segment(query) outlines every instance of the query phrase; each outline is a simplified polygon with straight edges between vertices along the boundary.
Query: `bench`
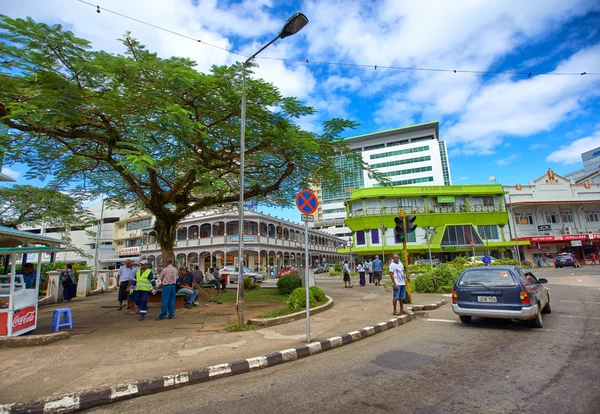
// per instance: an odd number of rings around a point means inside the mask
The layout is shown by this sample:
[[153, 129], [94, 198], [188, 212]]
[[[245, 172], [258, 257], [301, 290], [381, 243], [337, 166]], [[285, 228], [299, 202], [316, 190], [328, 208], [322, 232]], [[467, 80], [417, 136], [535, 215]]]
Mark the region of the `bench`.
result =
[[[186, 294], [177, 292], [176, 295], [175, 305], [175, 309], [180, 309], [184, 307], [184, 301]], [[149, 295], [149, 299], [148, 300], [149, 303], [162, 303], [162, 298], [161, 293], [162, 289], [159, 288], [156, 295]]]

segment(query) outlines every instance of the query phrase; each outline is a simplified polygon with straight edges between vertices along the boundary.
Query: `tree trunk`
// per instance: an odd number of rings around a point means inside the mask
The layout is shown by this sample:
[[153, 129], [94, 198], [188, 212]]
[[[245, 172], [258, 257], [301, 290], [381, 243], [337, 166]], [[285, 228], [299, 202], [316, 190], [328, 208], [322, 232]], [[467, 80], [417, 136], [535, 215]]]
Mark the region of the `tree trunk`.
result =
[[161, 219], [157, 216], [155, 226], [157, 233], [157, 237], [161, 248], [162, 262], [162, 267], [166, 267], [167, 263], [167, 260], [171, 259], [174, 266], [177, 266], [174, 255], [174, 251], [177, 227], [177, 222]]

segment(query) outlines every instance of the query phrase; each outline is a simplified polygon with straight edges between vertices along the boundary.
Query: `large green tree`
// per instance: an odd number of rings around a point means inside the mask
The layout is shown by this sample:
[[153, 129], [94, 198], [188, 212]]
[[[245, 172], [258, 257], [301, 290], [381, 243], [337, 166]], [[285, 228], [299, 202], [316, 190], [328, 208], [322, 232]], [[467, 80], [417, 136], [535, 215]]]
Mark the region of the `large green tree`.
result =
[[[2, 15], [0, 23], [0, 122], [11, 128], [6, 151], [6, 161], [25, 163], [29, 166], [28, 177], [44, 179], [49, 176], [51, 185], [57, 188], [74, 188], [78, 196], [97, 196], [103, 192], [123, 206], [134, 205], [155, 215], [157, 232], [164, 260], [172, 256], [177, 223], [192, 212], [230, 205], [239, 199], [240, 119], [242, 65], [213, 66], [210, 73], [198, 73], [192, 60], [176, 57], [162, 59], [127, 34], [123, 37], [124, 56], [91, 49], [91, 44], [56, 25], [39, 24], [30, 19], [11, 19]], [[336, 119], [324, 122], [321, 135], [303, 130], [294, 122], [299, 118], [314, 113], [314, 109], [304, 105], [296, 98], [282, 96], [277, 88], [263, 80], [250, 78], [247, 82], [247, 105], [245, 197], [263, 204], [285, 206], [292, 204], [297, 190], [321, 179], [333, 186], [340, 181], [340, 172], [333, 167], [336, 154], [349, 152], [337, 137], [344, 129], [355, 125], [348, 120]]]
[[28, 185], [16, 185], [11, 187], [0, 188], [0, 225], [17, 229], [25, 225], [33, 226], [38, 225], [49, 225], [60, 228], [65, 228], [76, 226], [84, 226], [94, 218], [79, 202], [68, 195], [56, 190], [45, 188], [40, 188]]

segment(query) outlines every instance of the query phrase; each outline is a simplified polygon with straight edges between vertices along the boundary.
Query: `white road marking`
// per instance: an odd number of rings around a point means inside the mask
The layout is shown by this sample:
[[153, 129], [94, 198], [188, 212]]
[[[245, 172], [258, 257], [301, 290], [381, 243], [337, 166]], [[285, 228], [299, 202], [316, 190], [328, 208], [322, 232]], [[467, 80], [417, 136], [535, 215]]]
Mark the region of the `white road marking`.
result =
[[578, 278], [577, 280], [580, 282], [582, 282], [582, 280]]
[[458, 322], [457, 320], [439, 319], [431, 318], [425, 319], [427, 321], [439, 322], [454, 323]]
[[[576, 331], [563, 331], [561, 330], [544, 328], [543, 331], [546, 332], [555, 332], [567, 334], [571, 335], [574, 334], [579, 334], [582, 332]], [[592, 335], [600, 335], [600, 332], [591, 332]]]
[[600, 304], [600, 302], [587, 301], [583, 301], [567, 300], [559, 300], [562, 302], [575, 303], [579, 303], [596, 304]]
[[577, 316], [569, 315], [558, 315], [559, 317], [572, 318], [585, 319], [600, 320], [600, 318], [594, 317]]

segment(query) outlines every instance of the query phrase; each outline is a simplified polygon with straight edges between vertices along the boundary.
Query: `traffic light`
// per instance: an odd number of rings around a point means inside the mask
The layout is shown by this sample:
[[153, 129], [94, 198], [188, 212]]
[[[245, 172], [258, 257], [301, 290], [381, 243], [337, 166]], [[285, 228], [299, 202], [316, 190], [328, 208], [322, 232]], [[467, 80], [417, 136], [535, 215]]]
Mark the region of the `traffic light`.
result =
[[395, 217], [394, 220], [396, 224], [395, 229], [395, 233], [396, 241], [402, 243], [405, 239], [405, 229], [403, 219], [400, 217]]
[[413, 224], [417, 217], [415, 216], [406, 216], [406, 234], [414, 232], [417, 227], [417, 225], [415, 224]]

